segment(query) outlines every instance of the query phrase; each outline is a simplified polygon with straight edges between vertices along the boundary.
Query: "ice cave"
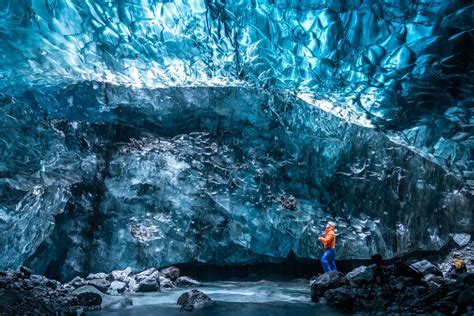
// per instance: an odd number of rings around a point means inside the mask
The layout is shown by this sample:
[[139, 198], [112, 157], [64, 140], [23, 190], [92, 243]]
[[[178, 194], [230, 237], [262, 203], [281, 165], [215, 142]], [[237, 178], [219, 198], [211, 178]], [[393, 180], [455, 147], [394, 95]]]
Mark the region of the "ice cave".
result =
[[240, 315], [341, 315], [359, 313], [474, 315], [474, 134], [474, 3], [470, 0], [0, 0], [0, 315]]

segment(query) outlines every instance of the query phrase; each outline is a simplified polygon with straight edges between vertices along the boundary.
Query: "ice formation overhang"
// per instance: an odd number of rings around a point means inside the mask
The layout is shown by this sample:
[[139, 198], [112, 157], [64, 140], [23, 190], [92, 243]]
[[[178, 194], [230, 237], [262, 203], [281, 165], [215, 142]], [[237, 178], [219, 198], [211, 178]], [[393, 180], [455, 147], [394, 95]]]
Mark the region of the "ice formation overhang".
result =
[[23, 87], [49, 86], [88, 80], [140, 87], [199, 86], [256, 86], [293, 91], [304, 100], [351, 122], [364, 126], [381, 128], [394, 140], [411, 148], [465, 181], [472, 188], [474, 184], [472, 153], [474, 141], [472, 134], [474, 120], [472, 114], [474, 5], [461, 0], [422, 1], [390, 0], [379, 1], [331, 0], [295, 1], [253, 0], [180, 0], [168, 1], [134, 0], [109, 1], [103, 0], [5, 0], [0, 3], [0, 90], [11, 92]]

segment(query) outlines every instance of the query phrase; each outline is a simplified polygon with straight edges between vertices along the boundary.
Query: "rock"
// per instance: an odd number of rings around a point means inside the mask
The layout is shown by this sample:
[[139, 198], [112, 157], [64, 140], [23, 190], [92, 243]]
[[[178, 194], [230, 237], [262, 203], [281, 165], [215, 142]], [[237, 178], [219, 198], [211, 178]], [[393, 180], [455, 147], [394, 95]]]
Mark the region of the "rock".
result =
[[160, 281], [160, 289], [162, 290], [166, 290], [176, 288], [175, 284], [170, 280], [162, 276], [159, 277]]
[[125, 282], [117, 281], [113, 281], [110, 285], [110, 286], [107, 292], [110, 294], [116, 294], [124, 292], [127, 286]]
[[180, 275], [180, 270], [176, 267], [172, 266], [161, 270], [161, 272], [164, 276], [172, 281], [175, 281]]
[[354, 283], [357, 285], [363, 285], [368, 283], [372, 280], [373, 274], [373, 266], [361, 266], [356, 268], [347, 274], [346, 277], [349, 282]]
[[89, 274], [86, 278], [86, 280], [101, 279], [106, 279], [108, 275], [105, 273], [100, 272], [102, 273]]
[[474, 286], [472, 286], [467, 288], [460, 293], [458, 298], [457, 301], [458, 306], [464, 308], [468, 306], [474, 306]]
[[91, 292], [82, 292], [84, 293], [79, 293], [77, 296], [81, 305], [86, 306], [96, 306], [101, 304], [102, 302], [102, 298], [99, 294]]
[[426, 274], [428, 275], [424, 276], [423, 281], [427, 282], [429, 285], [438, 287], [445, 284], [446, 283], [444, 278], [430, 274]]
[[20, 294], [20, 292], [16, 290], [12, 289], [9, 289], [5, 290], [0, 290], [1, 304], [9, 306], [10, 305], [15, 305], [15, 303], [21, 301]]
[[186, 276], [183, 276], [178, 278], [177, 277], [176, 282], [177, 286], [182, 287], [195, 287], [200, 286], [200, 282], [197, 281], [191, 278]]
[[150, 275], [138, 283], [136, 292], [150, 292], [159, 291], [160, 289], [159, 277], [155, 277], [154, 275]]
[[354, 302], [356, 299], [356, 294], [350, 289], [345, 287], [341, 287], [339, 288], [331, 289], [327, 290], [324, 294], [324, 297], [329, 305], [334, 306], [346, 308], [351, 306]]
[[321, 275], [314, 279], [311, 285], [311, 298], [313, 302], [317, 302], [321, 296], [323, 296], [324, 292], [330, 289], [340, 287], [346, 284], [347, 280], [343, 273], [336, 271], [331, 271]]
[[135, 275], [134, 278], [137, 282], [139, 282], [152, 275], [155, 277], [157, 277], [159, 276], [159, 272], [158, 270], [154, 268], [150, 268], [150, 269], [145, 270]]
[[77, 288], [85, 285], [88, 283], [82, 278], [77, 276], [69, 282], [67, 282], [75, 288]]
[[127, 283], [129, 282], [129, 277], [132, 271], [130, 267], [128, 267], [124, 270], [118, 270], [112, 271], [112, 273], [107, 276], [107, 280], [111, 282], [114, 281], [119, 281]]
[[135, 292], [137, 290], [138, 284], [136, 280], [134, 279], [136, 278], [130, 278], [130, 280], [128, 284], [128, 287], [129, 291]]
[[468, 244], [471, 238], [471, 235], [463, 233], [458, 233], [460, 234], [454, 234], [453, 237], [452, 237], [456, 244], [462, 247]]
[[395, 262], [395, 276], [400, 277], [407, 278], [411, 278], [417, 281], [421, 281], [424, 275], [419, 271], [413, 267], [409, 265], [402, 260], [398, 258]]
[[425, 276], [428, 274], [432, 274], [436, 276], [443, 277], [443, 274], [441, 270], [430, 262], [426, 260], [422, 260], [413, 264], [411, 264], [411, 266], [420, 272]]
[[211, 302], [211, 300], [207, 295], [200, 291], [194, 289], [192, 290], [184, 293], [178, 298], [177, 303], [178, 305], [185, 306], [191, 306], [195, 307], [206, 303]]
[[474, 273], [463, 273], [457, 278], [455, 284], [459, 286], [474, 286]]
[[106, 293], [111, 283], [105, 279], [95, 279], [87, 281], [88, 286], [89, 285], [91, 285], [98, 289], [100, 291], [104, 293]]
[[22, 273], [24, 278], [30, 278], [30, 277], [32, 274], [32, 270], [24, 266], [21, 266], [20, 268], [20, 272]]

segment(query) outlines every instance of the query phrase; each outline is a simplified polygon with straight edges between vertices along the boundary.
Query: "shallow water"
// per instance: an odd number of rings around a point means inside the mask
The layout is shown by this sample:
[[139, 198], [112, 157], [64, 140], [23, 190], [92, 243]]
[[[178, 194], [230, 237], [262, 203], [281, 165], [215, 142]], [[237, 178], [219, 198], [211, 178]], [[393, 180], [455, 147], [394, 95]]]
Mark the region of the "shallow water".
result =
[[[235, 282], [224, 281], [207, 283], [197, 289], [208, 295], [214, 302], [200, 309], [195, 309], [191, 315], [207, 315], [217, 316], [222, 315], [257, 316], [297, 316], [299, 312], [308, 315], [344, 315], [340, 311], [332, 309], [324, 304], [315, 304], [310, 301], [310, 290], [307, 282], [272, 282], [268, 281], [250, 282]], [[180, 308], [176, 303], [179, 296], [188, 289], [181, 289], [162, 292], [130, 295], [134, 305], [122, 309], [118, 309], [111, 306], [105, 306], [101, 311], [90, 313], [90, 315], [180, 315], [186, 315], [186, 312], [180, 312]]]

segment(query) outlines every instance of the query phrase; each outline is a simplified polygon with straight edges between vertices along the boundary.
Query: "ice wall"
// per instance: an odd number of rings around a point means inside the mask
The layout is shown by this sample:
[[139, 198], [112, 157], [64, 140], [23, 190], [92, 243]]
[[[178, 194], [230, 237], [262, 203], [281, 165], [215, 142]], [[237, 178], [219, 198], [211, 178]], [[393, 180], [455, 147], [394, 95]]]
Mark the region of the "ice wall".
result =
[[[463, 0], [417, 1], [238, 1], [186, 0], [164, 1], [130, 0], [2, 0], [0, 10], [0, 269], [25, 264], [60, 279], [91, 271], [108, 270], [129, 265], [136, 268], [190, 261], [225, 263], [283, 259], [290, 251], [303, 258], [316, 258], [320, 251], [314, 244], [316, 232], [327, 218], [337, 220], [341, 235], [338, 255], [345, 258], [364, 258], [377, 251], [389, 257], [415, 250], [440, 249], [452, 233], [473, 231], [474, 159], [473, 41], [474, 4]], [[281, 210], [280, 195], [296, 197], [297, 212]]]
[[[27, 264], [37, 270], [65, 280], [75, 275], [130, 266], [135, 269], [184, 262], [202, 262], [225, 264], [284, 260], [292, 251], [298, 258], [318, 258], [322, 250], [316, 238], [328, 219], [338, 222], [338, 258], [366, 258], [377, 252], [389, 257], [417, 250], [436, 250], [446, 244], [452, 233], [473, 231], [472, 207], [473, 198], [460, 181], [435, 164], [403, 146], [392, 143], [383, 133], [354, 125], [305, 103], [288, 93], [271, 93], [261, 90], [238, 88], [203, 88], [133, 89], [96, 83], [89, 83], [43, 92], [30, 92], [17, 99], [3, 97], [2, 115], [10, 135], [2, 134], [4, 148], [19, 148], [14, 151], [3, 150], [6, 163], [1, 183], [2, 227], [0, 261], [3, 268]], [[280, 199], [292, 195], [296, 198], [296, 211], [285, 209]]]

